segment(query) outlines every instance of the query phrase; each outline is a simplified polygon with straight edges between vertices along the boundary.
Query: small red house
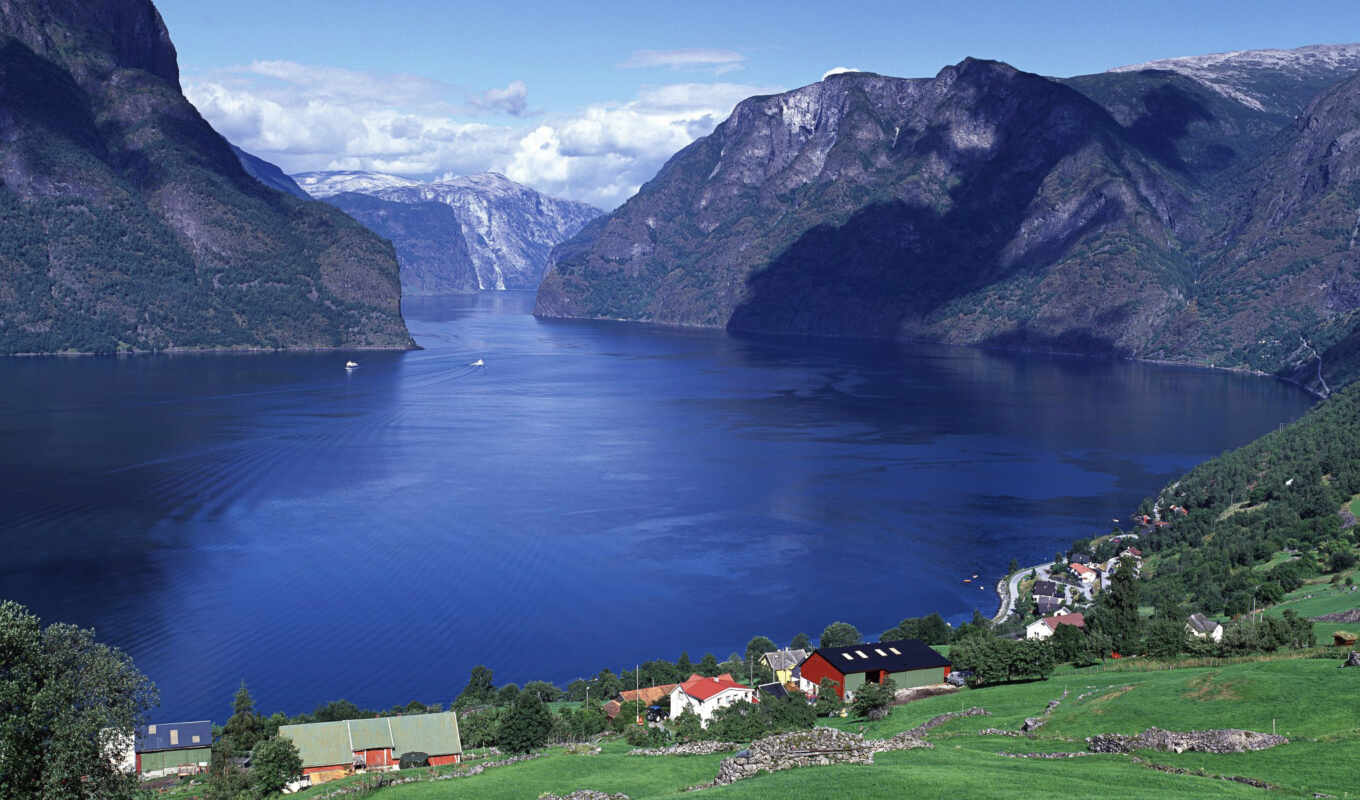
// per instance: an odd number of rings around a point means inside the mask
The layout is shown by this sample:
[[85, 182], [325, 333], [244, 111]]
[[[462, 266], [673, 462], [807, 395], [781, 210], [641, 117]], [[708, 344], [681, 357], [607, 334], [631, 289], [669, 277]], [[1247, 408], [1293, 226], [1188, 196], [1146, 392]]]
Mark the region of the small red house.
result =
[[899, 688], [944, 683], [951, 669], [951, 662], [920, 640], [897, 640], [817, 649], [800, 664], [797, 671], [801, 688], [806, 692], [816, 692], [821, 680], [829, 679], [835, 684], [837, 695], [843, 700], [853, 699], [854, 691], [867, 682], [882, 683], [890, 676]]

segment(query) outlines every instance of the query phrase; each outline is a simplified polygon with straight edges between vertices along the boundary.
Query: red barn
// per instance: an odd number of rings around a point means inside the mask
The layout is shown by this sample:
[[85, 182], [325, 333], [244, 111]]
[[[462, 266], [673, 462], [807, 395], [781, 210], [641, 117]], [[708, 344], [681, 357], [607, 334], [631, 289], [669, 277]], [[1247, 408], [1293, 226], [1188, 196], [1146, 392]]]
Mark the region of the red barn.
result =
[[921, 640], [898, 640], [818, 649], [800, 664], [797, 670], [801, 688], [806, 692], [815, 692], [822, 679], [829, 679], [835, 684], [837, 695], [843, 700], [853, 699], [854, 691], [867, 682], [882, 683], [890, 676], [899, 688], [943, 683], [951, 670], [951, 663]]

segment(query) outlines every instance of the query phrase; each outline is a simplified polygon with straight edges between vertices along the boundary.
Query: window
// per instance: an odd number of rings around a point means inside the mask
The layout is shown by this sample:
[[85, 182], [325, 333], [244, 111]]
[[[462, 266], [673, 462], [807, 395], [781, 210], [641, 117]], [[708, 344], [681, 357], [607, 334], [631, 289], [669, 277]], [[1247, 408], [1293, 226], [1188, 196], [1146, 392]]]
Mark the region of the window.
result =
[[157, 733], [157, 725], [152, 724], [148, 726], [148, 734], [153, 735]]
[[178, 729], [170, 729], [170, 744], [174, 746], [179, 744], [178, 737]]
[[877, 649], [876, 647], [875, 652], [880, 656], [886, 656], [887, 654], [881, 649]]

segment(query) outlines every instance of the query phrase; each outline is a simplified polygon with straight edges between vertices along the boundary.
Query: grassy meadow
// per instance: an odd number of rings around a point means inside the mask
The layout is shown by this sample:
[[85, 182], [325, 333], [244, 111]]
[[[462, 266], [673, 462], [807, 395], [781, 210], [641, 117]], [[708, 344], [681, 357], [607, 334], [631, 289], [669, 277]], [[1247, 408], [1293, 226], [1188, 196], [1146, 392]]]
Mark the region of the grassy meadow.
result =
[[[1246, 660], [1212, 667], [1160, 668], [1156, 664], [1131, 662], [1107, 669], [1062, 669], [1048, 681], [966, 690], [897, 707], [887, 719], [876, 722], [837, 718], [825, 724], [884, 738], [913, 727], [938, 714], [975, 706], [986, 708], [992, 716], [960, 719], [937, 728], [927, 735], [935, 749], [879, 754], [872, 766], [843, 765], [789, 770], [703, 791], [697, 796], [715, 799], [809, 796], [869, 798], [932, 797], [1009, 798], [1035, 795], [1169, 798], [1260, 797], [1264, 790], [1222, 778], [1238, 775], [1271, 784], [1281, 797], [1354, 796], [1360, 789], [1360, 670], [1340, 670], [1338, 657]], [[549, 749], [545, 757], [463, 779], [392, 787], [369, 795], [382, 800], [418, 800], [422, 798], [536, 798], [543, 792], [565, 793], [582, 788], [624, 793], [635, 799], [694, 797], [683, 789], [712, 779], [723, 756], [635, 757], [622, 742], [613, 741], [598, 755], [573, 755], [560, 748]], [[1085, 737], [1102, 732], [1136, 733], [1152, 726], [1173, 730], [1237, 727], [1269, 732], [1273, 726], [1291, 742], [1268, 751], [1231, 755], [1147, 753], [1052, 760], [1011, 758], [1001, 754], [1085, 751]], [[1017, 729], [1026, 717], [1037, 716], [1066, 690], [1067, 696], [1033, 737], [980, 736], [983, 728]], [[1191, 772], [1177, 775], [1154, 769], [1153, 765]], [[315, 798], [326, 792], [320, 787], [298, 796]]]

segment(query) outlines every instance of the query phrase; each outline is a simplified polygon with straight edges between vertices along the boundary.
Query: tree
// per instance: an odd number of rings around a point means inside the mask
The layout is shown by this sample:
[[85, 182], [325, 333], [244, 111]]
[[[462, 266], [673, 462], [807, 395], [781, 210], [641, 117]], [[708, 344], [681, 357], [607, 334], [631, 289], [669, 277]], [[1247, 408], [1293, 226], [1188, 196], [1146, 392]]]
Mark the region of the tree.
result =
[[592, 695], [603, 701], [613, 698], [619, 695], [623, 689], [622, 680], [606, 667], [600, 671], [592, 682]]
[[1015, 558], [1012, 558], [1009, 563], [1007, 575], [1012, 575], [1019, 571], [1020, 568], [1018, 562]]
[[1132, 655], [1141, 652], [1143, 637], [1143, 622], [1138, 612], [1139, 598], [1139, 583], [1129, 559], [1123, 559], [1111, 579], [1110, 590], [1102, 594], [1100, 612], [1096, 619], [1102, 632], [1111, 638], [1115, 651], [1125, 655]]
[[679, 677], [679, 681], [687, 680], [695, 671], [694, 667], [686, 650], [682, 652], [676, 663], [676, 673]]
[[862, 635], [854, 626], [848, 623], [838, 621], [832, 623], [825, 628], [821, 635], [819, 642], [819, 647], [839, 647], [862, 643]]
[[851, 706], [851, 713], [856, 716], [876, 720], [882, 719], [888, 715], [895, 695], [894, 691], [895, 685], [892, 679], [888, 678], [883, 684], [872, 682], [867, 682], [856, 690], [854, 700]]
[[459, 730], [462, 743], [465, 747], [476, 748], [493, 746], [497, 744], [502, 712], [492, 709], [482, 709], [474, 712], [464, 712], [459, 714]]
[[491, 704], [495, 698], [495, 691], [492, 670], [483, 665], [477, 665], [472, 670], [467, 684], [452, 705], [459, 709]]
[[702, 740], [705, 733], [700, 719], [691, 708], [686, 707], [675, 720], [673, 724], [673, 731], [678, 741], [685, 743]]
[[1187, 635], [1184, 622], [1178, 619], [1164, 618], [1159, 618], [1154, 620], [1148, 625], [1146, 645], [1147, 653], [1151, 656], [1159, 658], [1168, 658], [1179, 654], [1185, 650]]
[[557, 700], [562, 695], [562, 691], [554, 685], [545, 681], [539, 680], [528, 682], [524, 687], [522, 691], [535, 693], [543, 702], [552, 702]]
[[714, 677], [718, 675], [720, 671], [716, 657], [711, 653], [706, 653], [701, 659], [696, 671], [701, 675], [707, 677]]
[[119, 800], [137, 795], [137, 777], [122, 774], [110, 756], [128, 746], [127, 734], [144, 721], [145, 713], [158, 702], [155, 687], [123, 652], [95, 641], [95, 631], [57, 623], [43, 629], [40, 619], [15, 602], [0, 601], [0, 797], [60, 800], [97, 797]]
[[349, 720], [361, 717], [363, 713], [356, 705], [349, 701], [341, 699], [317, 707], [313, 714], [315, 721], [320, 722]]
[[527, 753], [546, 744], [552, 731], [553, 723], [551, 715], [536, 693], [529, 691], [522, 691], [517, 697], [514, 703], [501, 719], [497, 737], [500, 747], [510, 753]]
[[254, 702], [244, 680], [233, 697], [233, 713], [224, 726], [222, 735], [217, 747], [229, 755], [243, 755], [252, 751], [255, 744], [266, 737], [262, 721], [255, 712]]
[[1085, 637], [1080, 628], [1073, 625], [1059, 625], [1051, 639], [1054, 658], [1060, 663], [1073, 662], [1079, 658], [1085, 647]]
[[256, 743], [252, 753], [250, 771], [250, 784], [259, 797], [265, 797], [274, 793], [281, 792], [285, 785], [301, 775], [302, 765], [300, 755], [294, 743], [286, 737], [275, 736]]
[[498, 690], [496, 697], [496, 706], [507, 706], [512, 705], [515, 699], [521, 691], [515, 683], [507, 683]]
[[839, 714], [843, 706], [843, 702], [837, 693], [837, 685], [829, 678], [822, 678], [819, 684], [818, 693], [814, 709], [817, 717], [827, 717]]
[[754, 675], [759, 682], [769, 682], [773, 680], [773, 675], [768, 665], [762, 658], [765, 653], [774, 651], [777, 647], [772, 640], [764, 636], [755, 636], [748, 643], [745, 650], [746, 668], [749, 674]]
[[794, 636], [790, 644], [791, 649], [797, 649], [808, 650], [812, 648], [812, 643], [808, 634], [801, 632]]

